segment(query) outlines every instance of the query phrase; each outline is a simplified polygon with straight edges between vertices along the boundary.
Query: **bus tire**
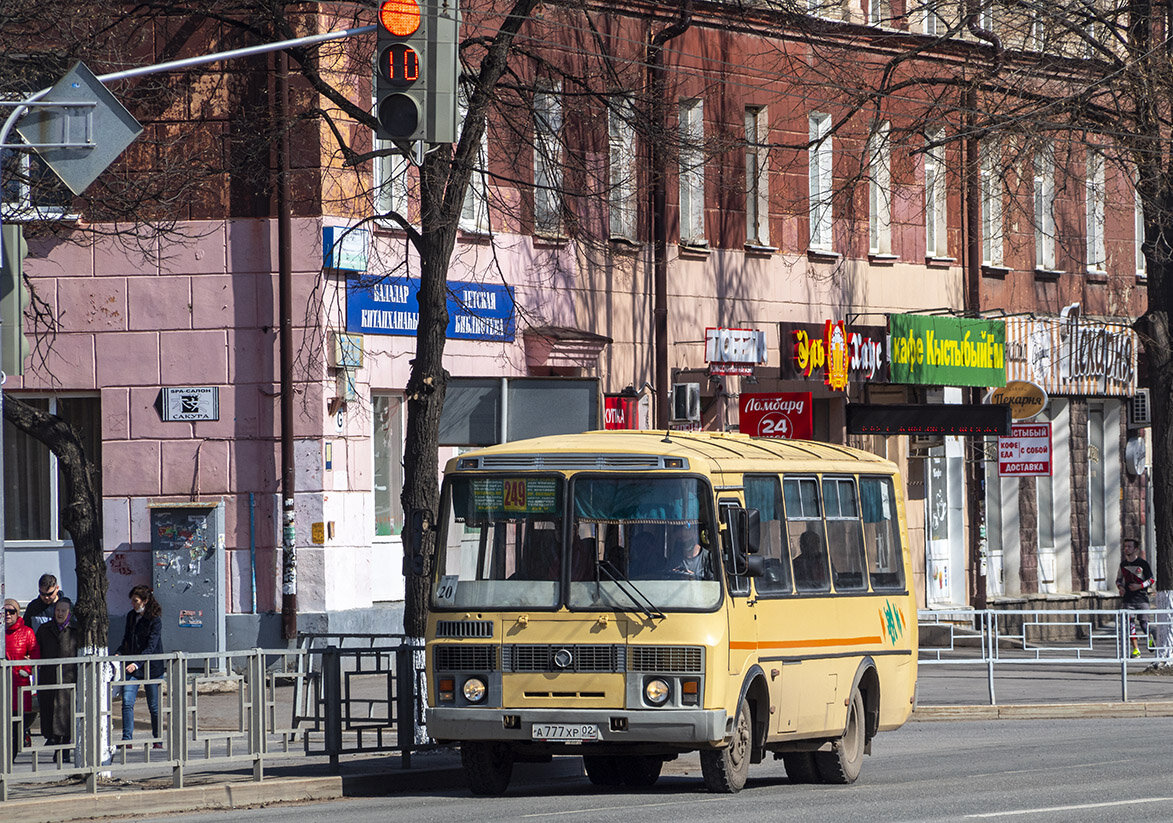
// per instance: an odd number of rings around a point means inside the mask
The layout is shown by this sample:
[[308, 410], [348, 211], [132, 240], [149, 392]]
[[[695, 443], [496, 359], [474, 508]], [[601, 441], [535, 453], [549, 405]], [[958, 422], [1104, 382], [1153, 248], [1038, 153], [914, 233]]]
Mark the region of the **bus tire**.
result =
[[621, 763], [618, 757], [604, 755], [583, 755], [584, 767], [588, 778], [593, 785], [605, 787], [614, 787], [622, 784]]
[[623, 785], [633, 788], [649, 788], [656, 783], [660, 775], [664, 761], [660, 757], [649, 755], [639, 755], [618, 759], [621, 781]]
[[511, 778], [514, 760], [512, 751], [505, 745], [500, 743], [476, 741], [461, 743], [461, 759], [468, 787], [474, 795], [485, 796], [501, 796], [507, 789]]
[[738, 707], [732, 738], [727, 746], [719, 749], [700, 750], [700, 761], [703, 777], [707, 788], [710, 792], [731, 794], [740, 791], [744, 786], [747, 780], [752, 751], [752, 727], [747, 703], [743, 698]]
[[816, 767], [813, 752], [801, 751], [783, 753], [782, 758], [787, 776], [792, 784], [804, 784], [813, 783], [819, 780], [819, 774]]
[[858, 689], [853, 689], [848, 706], [847, 720], [843, 736], [835, 740], [830, 751], [819, 751], [814, 754], [815, 765], [823, 783], [848, 784], [855, 782], [860, 774], [866, 741], [866, 731], [864, 723], [864, 701]]

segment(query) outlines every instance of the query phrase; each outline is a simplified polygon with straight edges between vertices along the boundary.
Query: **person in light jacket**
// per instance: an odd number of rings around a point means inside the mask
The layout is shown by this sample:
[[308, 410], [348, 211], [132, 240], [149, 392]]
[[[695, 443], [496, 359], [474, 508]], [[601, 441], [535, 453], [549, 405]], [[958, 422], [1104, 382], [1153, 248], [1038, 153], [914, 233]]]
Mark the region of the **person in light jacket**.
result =
[[[162, 608], [147, 585], [137, 585], [130, 591], [131, 611], [127, 614], [123, 640], [117, 651], [119, 655], [132, 658], [141, 655], [163, 654], [161, 639], [162, 625]], [[149, 666], [143, 659], [127, 661], [124, 671], [127, 682], [122, 687], [122, 740], [133, 740], [134, 707], [140, 685], [137, 681], [162, 677], [163, 671], [163, 661], [150, 661]], [[147, 705], [150, 715], [154, 748], [161, 748], [159, 717], [159, 683], [145, 683]]]

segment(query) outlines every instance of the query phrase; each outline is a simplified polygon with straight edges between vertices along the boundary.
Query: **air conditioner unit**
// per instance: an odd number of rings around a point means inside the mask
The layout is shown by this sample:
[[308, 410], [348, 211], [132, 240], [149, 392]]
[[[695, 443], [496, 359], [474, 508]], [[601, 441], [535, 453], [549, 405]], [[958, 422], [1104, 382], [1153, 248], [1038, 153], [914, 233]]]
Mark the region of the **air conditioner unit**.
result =
[[701, 418], [700, 403], [700, 383], [674, 383], [672, 389], [672, 420], [678, 422], [699, 422]]
[[1128, 426], [1133, 427], [1152, 426], [1152, 415], [1150, 399], [1150, 393], [1148, 389], [1139, 389], [1128, 401]]

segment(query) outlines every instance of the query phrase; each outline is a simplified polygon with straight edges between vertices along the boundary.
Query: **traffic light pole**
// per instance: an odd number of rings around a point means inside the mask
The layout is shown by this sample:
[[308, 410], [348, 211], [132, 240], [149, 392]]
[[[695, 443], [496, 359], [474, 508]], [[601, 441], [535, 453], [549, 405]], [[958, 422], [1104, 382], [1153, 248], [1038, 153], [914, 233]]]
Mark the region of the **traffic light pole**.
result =
[[[374, 32], [377, 26], [369, 25], [360, 27], [271, 43], [177, 60], [101, 75], [96, 78], [104, 84], [169, 71], [179, 70], [211, 63], [258, 55], [303, 46], [308, 46], [330, 41]], [[9, 137], [17, 121], [51, 90], [45, 88], [20, 101], [0, 104], [14, 106], [13, 110], [0, 129], [0, 150], [7, 149], [19, 150], [29, 148], [23, 144], [9, 144]], [[0, 603], [5, 597], [4, 575], [5, 563], [4, 535], [5, 528], [3, 483], [0, 483]], [[3, 478], [3, 428], [0, 424], [0, 478]], [[2, 421], [4, 376], [0, 373], [0, 419]], [[4, 191], [3, 168], [0, 164], [0, 191]], [[4, 210], [0, 207], [0, 229], [3, 224]], [[5, 650], [0, 644], [0, 660], [4, 660]], [[51, 103], [39, 105], [60, 105]]]

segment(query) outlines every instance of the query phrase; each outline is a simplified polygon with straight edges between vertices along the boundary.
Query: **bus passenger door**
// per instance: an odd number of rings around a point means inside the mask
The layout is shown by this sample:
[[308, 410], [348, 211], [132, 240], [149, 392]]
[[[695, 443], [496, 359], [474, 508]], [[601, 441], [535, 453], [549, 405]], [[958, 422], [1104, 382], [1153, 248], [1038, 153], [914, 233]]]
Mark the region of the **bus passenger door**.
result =
[[[746, 574], [737, 574], [731, 560], [734, 555], [734, 536], [731, 528], [722, 530], [724, 562], [727, 587], [729, 594], [726, 611], [728, 622], [729, 646], [729, 657], [728, 661], [731, 696], [735, 698], [741, 686], [741, 680], [745, 671], [757, 661], [757, 626], [756, 601], [751, 596], [750, 577]], [[722, 525], [728, 522], [726, 515], [728, 508], [741, 508], [740, 500], [721, 500], [719, 504]], [[727, 709], [734, 712], [737, 706], [731, 705]]]

